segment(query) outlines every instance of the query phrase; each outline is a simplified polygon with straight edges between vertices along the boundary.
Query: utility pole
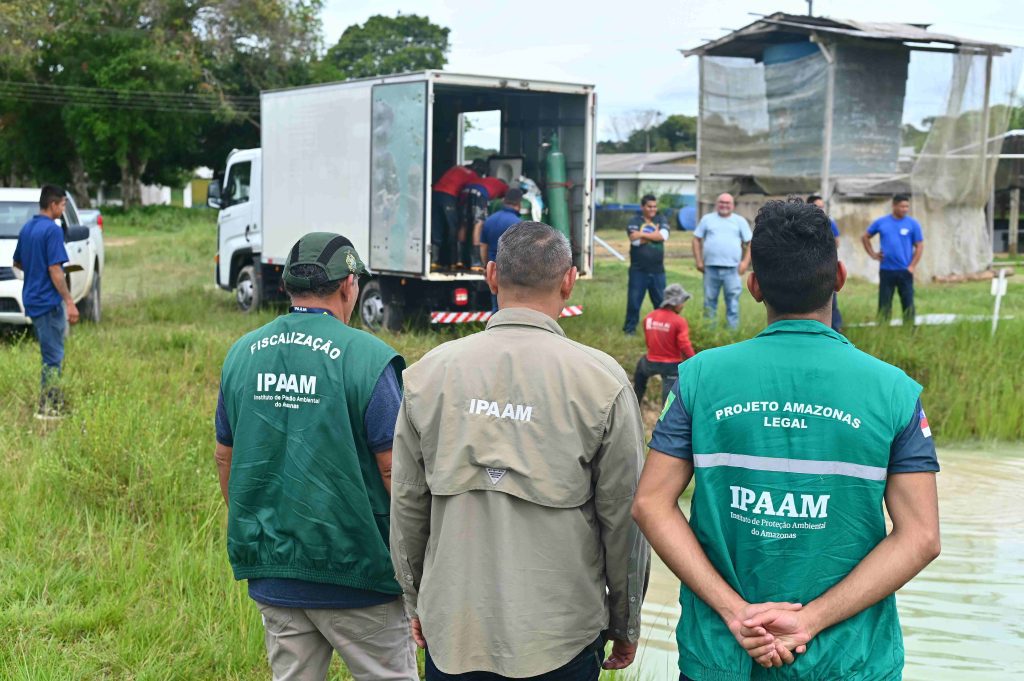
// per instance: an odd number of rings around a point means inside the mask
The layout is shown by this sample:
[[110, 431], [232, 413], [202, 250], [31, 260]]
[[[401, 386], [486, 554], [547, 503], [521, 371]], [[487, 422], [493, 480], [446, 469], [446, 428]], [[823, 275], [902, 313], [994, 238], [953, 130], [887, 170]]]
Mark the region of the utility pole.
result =
[[808, 16], [813, 16], [813, 0], [805, 0], [808, 6]]

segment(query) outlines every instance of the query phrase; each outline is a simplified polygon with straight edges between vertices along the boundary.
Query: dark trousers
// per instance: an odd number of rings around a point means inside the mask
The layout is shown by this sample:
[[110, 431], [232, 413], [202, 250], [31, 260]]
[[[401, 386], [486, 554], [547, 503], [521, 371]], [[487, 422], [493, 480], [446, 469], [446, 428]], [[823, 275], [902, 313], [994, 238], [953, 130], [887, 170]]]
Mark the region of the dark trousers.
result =
[[32, 317], [33, 331], [40, 345], [42, 359], [40, 407], [60, 408], [62, 400], [60, 385], [60, 379], [64, 354], [64, 343], [67, 331], [67, 321], [64, 304], [59, 304], [43, 315]]
[[837, 294], [833, 293], [831, 328], [837, 332], [841, 332], [843, 321], [841, 313], [838, 306]]
[[645, 294], [649, 294], [652, 304], [655, 309], [661, 306], [666, 285], [666, 276], [664, 272], [656, 273], [643, 272], [630, 268], [628, 281], [627, 304], [626, 316], [623, 331], [627, 333], [634, 333], [639, 321], [639, 315]]
[[642, 399], [646, 391], [648, 381], [651, 376], [661, 375], [662, 404], [666, 400], [672, 387], [678, 379], [678, 363], [670, 362], [654, 362], [649, 360], [646, 355], [641, 357], [636, 366], [634, 377], [634, 388], [638, 402], [642, 404]]
[[880, 270], [878, 313], [879, 318], [887, 323], [891, 316], [892, 301], [894, 291], [898, 291], [903, 313], [904, 324], [913, 325], [915, 316], [913, 278], [913, 274], [906, 270]]
[[[432, 194], [432, 212], [431, 235], [432, 256], [437, 264], [451, 265], [450, 257], [455, 246], [458, 221], [457, 201], [455, 197], [435, 190]], [[448, 260], [441, 262], [437, 261], [448, 255]]]
[[[522, 678], [518, 681], [598, 681], [604, 659], [604, 639], [599, 637], [569, 662], [561, 667], [540, 675]], [[498, 681], [509, 678], [490, 672], [470, 672], [459, 674], [446, 674], [437, 669], [427, 649], [425, 656], [425, 673], [426, 681]]]

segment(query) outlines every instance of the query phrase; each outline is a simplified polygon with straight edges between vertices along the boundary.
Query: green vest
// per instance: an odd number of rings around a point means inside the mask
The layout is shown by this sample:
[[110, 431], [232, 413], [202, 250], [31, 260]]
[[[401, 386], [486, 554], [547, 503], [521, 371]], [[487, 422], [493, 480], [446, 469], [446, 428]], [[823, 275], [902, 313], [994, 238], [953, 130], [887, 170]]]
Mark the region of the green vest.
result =
[[235, 578], [293, 578], [400, 595], [389, 553], [389, 499], [374, 456], [367, 445], [364, 418], [375, 384], [390, 361], [396, 360], [399, 374], [405, 363], [392, 348], [369, 334], [351, 328], [328, 314], [292, 313], [280, 317], [236, 342], [226, 357], [222, 374], [224, 403], [233, 434], [233, 453], [230, 473], [227, 548]]
[[[859, 351], [842, 336], [818, 322], [793, 320], [774, 323], [752, 340], [700, 353], [680, 366], [679, 394], [691, 419], [695, 477], [690, 524], [718, 573], [748, 602], [783, 601], [808, 603], [844, 578], [887, 534], [882, 508], [891, 445], [913, 415], [922, 388], [900, 370]], [[697, 681], [739, 681], [775, 679], [877, 681], [901, 678], [904, 654], [894, 595], [818, 635], [793, 665], [767, 671], [753, 662], [714, 611], [683, 585], [680, 596], [682, 612], [677, 632], [681, 671]]]

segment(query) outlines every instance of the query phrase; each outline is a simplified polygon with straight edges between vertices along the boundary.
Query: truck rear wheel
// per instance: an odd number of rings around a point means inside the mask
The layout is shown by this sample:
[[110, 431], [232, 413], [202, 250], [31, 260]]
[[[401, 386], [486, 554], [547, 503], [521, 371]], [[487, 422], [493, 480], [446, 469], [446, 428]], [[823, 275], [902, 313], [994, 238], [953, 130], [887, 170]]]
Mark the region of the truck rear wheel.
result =
[[375, 333], [383, 329], [396, 332], [401, 330], [404, 320], [404, 308], [399, 304], [394, 302], [385, 304], [381, 285], [379, 280], [374, 279], [366, 283], [361, 289], [359, 303], [359, 311], [360, 319], [364, 327]]
[[94, 323], [99, 323], [101, 319], [101, 276], [98, 261], [94, 266], [94, 271], [92, 284], [89, 292], [78, 306], [82, 317], [87, 320]]
[[239, 308], [243, 313], [248, 313], [258, 309], [262, 301], [262, 294], [256, 274], [255, 269], [253, 265], [247, 265], [239, 270], [235, 283], [236, 299]]

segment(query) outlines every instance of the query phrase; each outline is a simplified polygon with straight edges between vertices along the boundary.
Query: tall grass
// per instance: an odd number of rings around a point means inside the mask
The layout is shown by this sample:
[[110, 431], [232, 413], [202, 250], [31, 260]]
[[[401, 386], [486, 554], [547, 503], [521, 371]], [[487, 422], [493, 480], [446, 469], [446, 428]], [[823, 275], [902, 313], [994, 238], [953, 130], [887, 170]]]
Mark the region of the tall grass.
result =
[[[0, 405], [6, 417], [0, 420], [0, 627], [5, 635], [0, 650], [0, 679], [266, 679], [261, 622], [242, 585], [232, 580], [224, 548], [224, 513], [212, 457], [212, 419], [221, 362], [229, 345], [242, 334], [274, 318], [275, 310], [239, 315], [230, 295], [213, 286], [214, 227], [212, 212], [165, 209], [108, 214], [103, 323], [77, 326], [68, 340], [65, 378], [73, 413], [57, 425], [43, 425], [31, 418], [38, 384], [39, 350], [29, 334], [8, 333], [0, 344]], [[915, 329], [853, 329], [849, 337], [862, 348], [902, 367], [925, 385], [928, 414], [940, 443], [964, 439], [1018, 439], [1024, 413], [1017, 386], [1024, 355], [1024, 322], [1004, 322], [993, 341], [985, 324]], [[626, 267], [602, 256], [595, 279], [581, 283], [574, 300], [585, 305], [584, 317], [563, 321], [568, 335], [612, 353], [629, 371], [644, 349], [642, 338], [622, 336]], [[740, 334], [711, 328], [699, 316], [700, 281], [685, 253], [685, 239], [679, 239], [670, 255], [670, 280], [679, 281], [696, 296], [686, 311], [698, 347], [710, 347], [754, 334], [763, 324], [763, 312], [745, 295]], [[984, 284], [922, 288], [919, 307], [984, 314], [990, 304]], [[471, 330], [412, 331], [385, 337], [412, 362], [439, 342]], [[872, 318], [874, 287], [857, 283], [843, 296], [844, 310], [855, 321]], [[1020, 318], [1024, 310], [1013, 284], [1004, 309]], [[331, 679], [347, 678], [336, 663]], [[634, 679], [640, 670], [615, 677]]]

